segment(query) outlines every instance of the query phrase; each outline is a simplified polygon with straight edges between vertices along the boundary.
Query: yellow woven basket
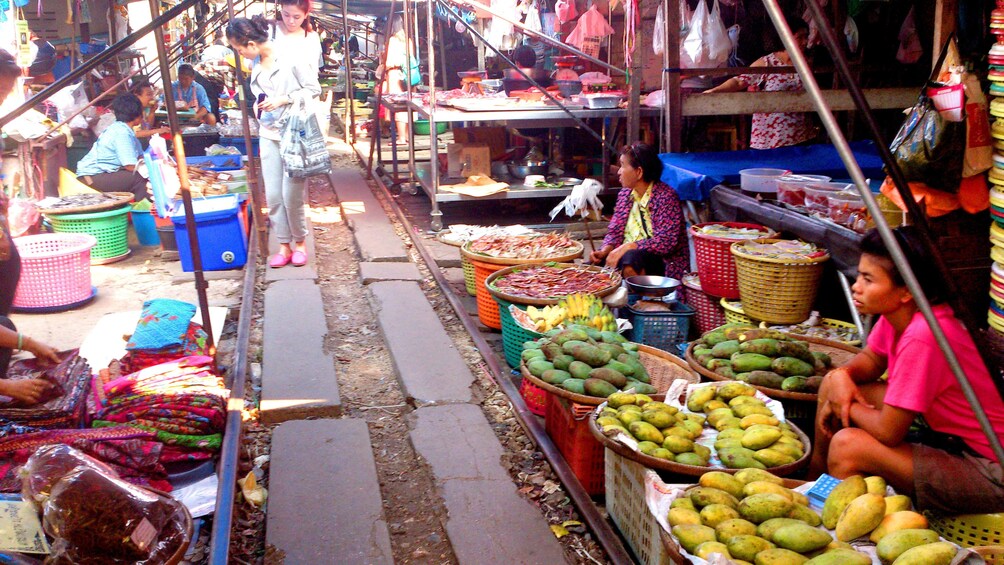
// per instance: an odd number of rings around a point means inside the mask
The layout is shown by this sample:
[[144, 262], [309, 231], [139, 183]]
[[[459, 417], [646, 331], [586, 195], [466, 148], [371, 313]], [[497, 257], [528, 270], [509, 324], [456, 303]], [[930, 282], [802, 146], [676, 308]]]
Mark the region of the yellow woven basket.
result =
[[744, 312], [741, 301], [731, 301], [723, 297], [720, 302], [720, 304], [724, 311], [726, 323], [755, 325], [754, 321], [748, 316]]
[[972, 514], [949, 516], [928, 515], [930, 528], [946, 539], [965, 547], [974, 547], [993, 546], [997, 550], [995, 563], [1004, 563], [1004, 554], [1000, 546], [1004, 546], [1004, 513], [993, 513], [989, 514]]
[[1004, 546], [982, 546], [971, 548], [984, 559], [987, 565], [1004, 565]]
[[[823, 270], [823, 265], [829, 258], [828, 254], [818, 257], [801, 260], [772, 258], [752, 255], [745, 251], [745, 241], [732, 244], [731, 251], [736, 261], [741, 299], [745, 314], [751, 318], [774, 324], [793, 324], [802, 322], [809, 317]], [[773, 243], [781, 240], [775, 239], [755, 240], [761, 243]]]

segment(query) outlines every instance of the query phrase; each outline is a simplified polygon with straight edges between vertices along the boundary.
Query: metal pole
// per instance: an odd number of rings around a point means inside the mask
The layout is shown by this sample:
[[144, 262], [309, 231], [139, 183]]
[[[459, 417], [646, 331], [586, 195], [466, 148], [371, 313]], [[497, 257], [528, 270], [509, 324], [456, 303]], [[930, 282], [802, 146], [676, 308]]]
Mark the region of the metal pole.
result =
[[[437, 230], [442, 229], [442, 213], [439, 207], [438, 196], [439, 179], [438, 148], [438, 134], [435, 121], [435, 111], [437, 106], [436, 97], [436, 81], [435, 77], [436, 59], [434, 40], [435, 19], [433, 2], [431, 0], [426, 2], [427, 9], [426, 14], [427, 20], [426, 24], [427, 42], [426, 48], [428, 56], [429, 87], [430, 91], [429, 97], [430, 103], [429, 115], [430, 135], [430, 168], [433, 191], [431, 216], [433, 228]], [[413, 113], [409, 110], [409, 120]], [[413, 128], [410, 132], [414, 140]], [[416, 25], [419, 20], [416, 13]], [[444, 90], [446, 80], [444, 75]]]
[[[511, 24], [525, 34], [533, 38], [544, 42], [551, 46], [571, 53], [616, 73], [623, 75], [627, 74], [625, 70], [619, 68], [597, 58], [591, 56], [569, 45], [527, 27], [517, 20], [512, 20], [496, 11], [494, 11], [491, 7], [474, 0], [450, 0], [458, 5], [465, 5], [489, 13], [494, 17]], [[464, 21], [458, 14], [457, 17], [460, 21]]]
[[[418, 181], [415, 154], [415, 145], [414, 126], [412, 110], [413, 92], [410, 84], [404, 84], [404, 91], [407, 102], [407, 123], [409, 175], [411, 186], [417, 192], [415, 185]], [[402, 0], [402, 25], [405, 35], [405, 58], [404, 65], [410, 65], [410, 49], [412, 45], [411, 25], [411, 15], [415, 14], [414, 7], [410, 7], [410, 0]], [[438, 164], [433, 161], [430, 153], [430, 174], [432, 175], [433, 187], [438, 187]], [[434, 216], [438, 211], [438, 203], [434, 193], [430, 199]], [[397, 131], [397, 119], [396, 112], [392, 112], [391, 126]], [[430, 132], [435, 133], [435, 127], [432, 115], [430, 113]], [[434, 106], [434, 88], [430, 93], [430, 98]], [[392, 153], [396, 155], [396, 144]], [[388, 46], [391, 39], [388, 38]]]
[[[166, 47], [162, 33], [155, 33], [155, 39], [161, 68], [164, 87], [164, 98], [167, 109], [169, 124], [172, 132], [175, 157], [177, 163], [186, 221], [186, 229], [188, 234], [197, 294], [203, 322], [203, 328], [208, 335], [207, 342], [211, 350], [214, 349], [211, 321], [206, 291], [207, 285], [202, 269], [201, 254], [193, 206], [182, 138], [180, 130], [170, 77]], [[160, 9], [160, 0], [148, 0], [151, 13], [156, 15]]]
[[[352, 81], [352, 68], [351, 53], [349, 47], [349, 30], [347, 22], [347, 4], [348, 0], [342, 0], [341, 6], [342, 12], [343, 46], [343, 60], [345, 71], [347, 84]], [[346, 123], [346, 142], [355, 143], [356, 139], [354, 124], [355, 120], [353, 98], [347, 98], [346, 103], [348, 110], [348, 120]]]
[[929, 325], [935, 340], [945, 356], [951, 370], [973, 410], [982, 430], [987, 437], [998, 461], [1004, 461], [1004, 450], [972, 387], [969, 383], [958, 359], [933, 313], [931, 306], [892, 231], [885, 220], [877, 203], [852, 152], [823, 96], [806, 59], [799, 49], [776, 0], [764, 0], [764, 4], [804, 84], [831, 139], [875, 222], [878, 230], [899, 272], [903, 277], [920, 311]]
[[[373, 177], [373, 171], [374, 151], [381, 151], [380, 146], [382, 142], [379, 135], [375, 135], [380, 133], [380, 112], [383, 102], [383, 86], [386, 81], [387, 75], [386, 65], [387, 47], [392, 28], [394, 11], [396, 0], [391, 0], [390, 5], [390, 12], [385, 29], [385, 43], [383, 52], [380, 56], [380, 61], [379, 65], [384, 68], [383, 73], [377, 82], [375, 91], [376, 105], [376, 113], [374, 124], [374, 130], [371, 134], [371, 141], [367, 168], [370, 176]], [[382, 164], [382, 153], [376, 157]], [[389, 127], [394, 128], [397, 124], [391, 123]], [[393, 182], [397, 182], [396, 177]]]
[[[258, 162], [253, 154], [253, 143], [250, 130], [250, 123], [251, 117], [248, 111], [248, 105], [250, 101], [244, 99], [244, 86], [247, 79], [244, 73], [243, 59], [234, 51], [235, 72], [237, 83], [237, 93], [240, 101], [239, 105], [242, 115], [242, 132], [248, 156], [248, 179], [249, 183], [252, 213], [259, 242], [259, 249], [265, 250], [263, 257], [268, 257], [268, 233], [264, 215], [262, 210], [266, 202], [263, 189], [259, 182]], [[227, 0], [227, 10], [230, 20], [234, 19], [236, 14], [233, 6], [233, 0]], [[242, 12], [247, 10], [247, 2], [245, 1]]]
[[868, 334], [859, 313], [853, 305], [852, 289], [846, 277], [838, 269], [837, 276], [846, 299], [848, 303], [851, 316], [854, 323], [857, 328], [862, 341], [866, 343]]

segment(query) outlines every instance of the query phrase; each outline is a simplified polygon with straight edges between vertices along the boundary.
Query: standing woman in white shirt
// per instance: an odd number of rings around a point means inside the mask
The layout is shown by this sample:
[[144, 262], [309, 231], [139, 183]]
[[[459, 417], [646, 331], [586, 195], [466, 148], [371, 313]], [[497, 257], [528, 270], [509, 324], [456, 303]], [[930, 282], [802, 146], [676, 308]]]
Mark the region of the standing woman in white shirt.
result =
[[316, 70], [304, 57], [276, 49], [272, 40], [275, 24], [260, 15], [251, 19], [235, 18], [228, 23], [226, 34], [230, 45], [240, 56], [255, 61], [250, 76], [250, 88], [257, 101], [255, 108], [259, 122], [260, 156], [270, 222], [279, 243], [279, 250], [269, 258], [269, 267], [278, 268], [287, 265], [304, 266], [308, 259], [305, 243], [306, 227], [304, 212], [304, 180], [292, 178], [285, 174], [280, 149], [281, 130], [288, 118], [287, 110], [302, 101], [309, 102], [321, 92]]
[[314, 31], [310, 22], [310, 16], [312, 5], [310, 0], [280, 0], [273, 40], [275, 49], [281, 52], [306, 58], [307, 62], [313, 65], [314, 71], [318, 70], [321, 58], [321, 43], [318, 33]]

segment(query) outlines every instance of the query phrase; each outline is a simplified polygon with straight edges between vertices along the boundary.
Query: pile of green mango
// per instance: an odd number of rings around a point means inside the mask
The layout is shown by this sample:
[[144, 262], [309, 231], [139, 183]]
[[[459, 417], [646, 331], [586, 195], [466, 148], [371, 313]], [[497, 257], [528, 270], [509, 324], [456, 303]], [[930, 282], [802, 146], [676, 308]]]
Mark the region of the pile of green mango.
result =
[[696, 342], [691, 353], [701, 366], [726, 378], [764, 387], [794, 392], [816, 393], [822, 381], [822, 377], [832, 366], [832, 361], [826, 353], [819, 351], [812, 351], [808, 342], [802, 341], [782, 332], [739, 324], [727, 324], [706, 333]]
[[600, 411], [596, 423], [605, 433], [620, 431], [633, 437], [639, 442], [638, 449], [646, 455], [683, 464], [697, 466], [708, 466], [711, 454], [710, 448], [694, 442], [703, 432], [705, 417], [699, 414], [686, 414], [675, 407], [656, 401], [643, 394], [614, 393], [608, 398], [606, 406]]
[[631, 390], [643, 394], [656, 394], [656, 389], [650, 383], [650, 377], [639, 356], [638, 344], [631, 342], [616, 332], [602, 331], [583, 325], [571, 325], [563, 329], [551, 330], [538, 340], [524, 342], [521, 357], [526, 369], [534, 376], [550, 384], [577, 394], [605, 398], [616, 392]]

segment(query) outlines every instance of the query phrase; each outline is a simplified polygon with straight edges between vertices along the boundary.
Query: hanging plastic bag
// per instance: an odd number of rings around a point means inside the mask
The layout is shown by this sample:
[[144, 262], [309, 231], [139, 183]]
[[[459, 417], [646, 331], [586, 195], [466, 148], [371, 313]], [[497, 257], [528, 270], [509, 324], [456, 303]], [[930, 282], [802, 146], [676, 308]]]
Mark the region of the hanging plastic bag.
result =
[[407, 74], [406, 80], [409, 86], [416, 86], [421, 83], [420, 62], [417, 56], [413, 54], [409, 54], [409, 66], [406, 72]]
[[924, 183], [932, 188], [948, 192], [957, 192], [961, 183], [965, 150], [966, 122], [952, 122], [945, 119], [926, 95], [921, 95], [919, 101], [909, 112], [905, 121], [891, 144], [890, 148], [907, 181]]
[[703, 38], [707, 48], [708, 62], [708, 66], [717, 67], [724, 65], [727, 62], [732, 51], [733, 45], [729, 38], [728, 30], [722, 21], [720, 11], [719, 0], [715, 0], [706, 22]]
[[703, 33], [709, 14], [705, 0], [700, 0], [690, 21], [690, 26], [680, 46], [680, 64], [682, 68], [695, 68], [702, 67], [707, 58], [707, 52], [703, 37]]
[[912, 6], [899, 30], [898, 38], [900, 42], [896, 57], [897, 61], [903, 64], [912, 64], [917, 62], [923, 54], [923, 48], [918, 36], [914, 16], [914, 9]]
[[305, 100], [301, 99], [291, 111], [291, 115], [283, 128], [280, 143], [280, 151], [285, 171], [290, 178], [304, 178], [317, 175], [331, 173], [330, 160], [325, 144], [325, 140], [318, 123], [315, 115], [307, 110]]
[[965, 88], [965, 106], [967, 133], [966, 138], [966, 148], [962, 176], [968, 177], [982, 173], [993, 166], [993, 152], [990, 125], [988, 117], [988, 102], [981, 88], [978, 78], [970, 73], [965, 73], [963, 80], [963, 84]]
[[556, 0], [555, 9], [559, 22], [566, 23], [574, 20], [578, 15], [575, 6], [575, 0]]
[[666, 27], [664, 10], [662, 2], [660, 3], [657, 12], [653, 29], [652, 43], [654, 55], [662, 55], [665, 51], [665, 37]]
[[843, 31], [848, 48], [850, 53], [857, 53], [860, 41], [859, 30], [853, 18], [848, 16], [846, 19]]

